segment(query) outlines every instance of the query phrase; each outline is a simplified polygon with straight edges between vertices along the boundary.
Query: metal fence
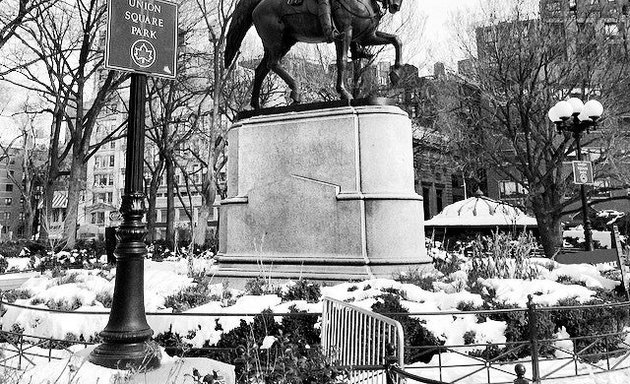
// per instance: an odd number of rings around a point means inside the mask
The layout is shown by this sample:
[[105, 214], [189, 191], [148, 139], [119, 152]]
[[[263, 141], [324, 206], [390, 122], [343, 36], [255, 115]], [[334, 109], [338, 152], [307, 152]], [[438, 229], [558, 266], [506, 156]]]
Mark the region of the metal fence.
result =
[[[582, 306], [538, 307], [530, 300], [528, 308], [478, 311], [458, 311], [404, 314], [426, 321], [433, 319], [473, 316], [476, 323], [490, 320], [503, 321], [509, 318], [511, 323], [518, 326], [520, 337], [512, 336], [515, 341], [484, 343], [469, 342], [445, 345], [404, 346], [402, 327], [390, 318], [332, 299], [325, 299], [323, 313], [276, 313], [268, 315], [276, 317], [301, 316], [322, 316], [322, 349], [346, 367], [353, 369], [352, 377], [365, 383], [393, 383], [405, 378], [407, 382], [442, 383], [512, 383], [521, 377], [534, 382], [544, 382], [550, 379], [587, 375], [630, 368], [630, 302]], [[46, 337], [3, 331], [0, 335], [1, 346], [0, 367], [23, 369], [38, 362], [65, 358], [78, 348], [85, 348], [92, 343], [81, 340], [62, 340]], [[168, 353], [187, 356], [205, 356], [236, 352], [235, 348], [166, 348]], [[198, 313], [194, 314], [152, 314], [169, 316], [252, 317], [258, 313]], [[568, 337], [553, 337], [554, 330], [548, 327], [564, 322], [574, 336]], [[515, 371], [517, 363], [526, 366], [528, 371], [519, 375]], [[35, 311], [62, 312], [36, 308], [17, 306]], [[17, 305], [2, 303], [7, 306]]]
[[[512, 325], [517, 327], [509, 332], [522, 332], [519, 340], [502, 342], [482, 343], [471, 342], [455, 345], [407, 346], [407, 354], [411, 362], [407, 362], [405, 372], [421, 376], [425, 380], [408, 380], [408, 382], [428, 382], [424, 378], [451, 383], [484, 383], [488, 384], [513, 383], [522, 378], [537, 384], [547, 380], [595, 374], [630, 368], [630, 301], [611, 304], [541, 307], [534, 304], [530, 295], [527, 309], [511, 309], [480, 311], [420, 313], [413, 313], [409, 316], [426, 319], [444, 316], [475, 316], [479, 322], [489, 319], [505, 320], [510, 316]], [[569, 325], [574, 336], [564, 337], [553, 337], [558, 324]], [[422, 357], [430, 357], [430, 363], [417, 363]], [[518, 364], [528, 368], [526, 373], [515, 368]]]
[[404, 334], [402, 326], [399, 322], [377, 313], [330, 298], [323, 298], [322, 329], [321, 337], [323, 352], [341, 365], [350, 368], [351, 383], [373, 383], [382, 384], [386, 383], [386, 376], [383, 367], [388, 357], [395, 356], [393, 361], [404, 368]]

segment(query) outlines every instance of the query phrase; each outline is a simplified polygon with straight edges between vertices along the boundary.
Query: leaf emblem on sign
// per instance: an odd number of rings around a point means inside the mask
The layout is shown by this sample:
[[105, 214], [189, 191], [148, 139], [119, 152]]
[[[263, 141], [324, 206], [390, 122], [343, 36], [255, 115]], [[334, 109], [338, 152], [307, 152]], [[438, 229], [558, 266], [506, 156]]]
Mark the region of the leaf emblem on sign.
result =
[[134, 62], [139, 66], [145, 68], [151, 66], [155, 61], [155, 49], [151, 43], [145, 40], [137, 40], [132, 46], [131, 51], [131, 55]]

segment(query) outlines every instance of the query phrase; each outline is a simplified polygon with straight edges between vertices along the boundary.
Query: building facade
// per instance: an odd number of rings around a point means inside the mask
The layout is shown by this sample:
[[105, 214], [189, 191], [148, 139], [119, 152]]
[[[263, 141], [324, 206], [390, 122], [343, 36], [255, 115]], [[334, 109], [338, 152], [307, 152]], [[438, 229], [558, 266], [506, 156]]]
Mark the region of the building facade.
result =
[[20, 188], [20, 184], [22, 181], [22, 157], [20, 149], [10, 149], [5, 153], [0, 154], [0, 241], [12, 240], [22, 235], [24, 220], [24, 215], [22, 205], [22, 194]]

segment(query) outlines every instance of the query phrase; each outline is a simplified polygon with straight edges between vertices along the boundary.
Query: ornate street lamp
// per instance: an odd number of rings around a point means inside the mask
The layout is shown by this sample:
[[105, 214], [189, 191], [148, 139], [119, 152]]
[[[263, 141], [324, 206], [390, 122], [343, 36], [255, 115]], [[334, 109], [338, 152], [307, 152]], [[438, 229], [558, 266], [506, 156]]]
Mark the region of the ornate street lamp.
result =
[[[602, 104], [595, 100], [591, 100], [584, 104], [579, 98], [571, 98], [567, 101], [561, 101], [549, 110], [548, 115], [549, 119], [556, 125], [559, 133], [566, 132], [571, 132], [575, 142], [578, 161], [582, 161], [581, 144], [580, 140], [583, 133], [588, 132], [596, 127], [598, 119], [602, 116], [603, 110]], [[588, 204], [585, 184], [580, 184], [584, 233], [587, 251], [593, 251], [593, 245], [591, 223], [588, 214]]]
[[102, 366], [121, 369], [134, 368], [156, 368], [160, 364], [158, 350], [156, 344], [150, 341], [153, 332], [147, 322], [144, 303], [144, 260], [147, 250], [144, 240], [147, 232], [146, 227], [142, 220], [146, 211], [143, 182], [144, 164], [144, 130], [147, 75], [141, 74], [131, 74], [129, 118], [128, 122], [124, 193], [121, 205], [122, 222], [115, 234], [118, 240], [115, 251], [116, 261], [116, 272], [113, 299], [108, 323], [100, 335], [104, 341], [94, 349], [89, 357], [90, 362]]

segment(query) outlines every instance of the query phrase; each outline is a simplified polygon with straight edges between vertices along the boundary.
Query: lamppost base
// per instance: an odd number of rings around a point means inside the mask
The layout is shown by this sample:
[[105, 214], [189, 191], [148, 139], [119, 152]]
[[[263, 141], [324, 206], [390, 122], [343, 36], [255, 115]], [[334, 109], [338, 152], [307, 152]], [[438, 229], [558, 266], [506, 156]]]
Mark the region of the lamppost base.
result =
[[159, 367], [161, 355], [159, 347], [156, 342], [150, 341], [145, 342], [133, 343], [121, 343], [105, 342], [97, 346], [92, 352], [89, 357], [89, 361], [93, 364], [113, 369], [126, 369], [151, 370]]

